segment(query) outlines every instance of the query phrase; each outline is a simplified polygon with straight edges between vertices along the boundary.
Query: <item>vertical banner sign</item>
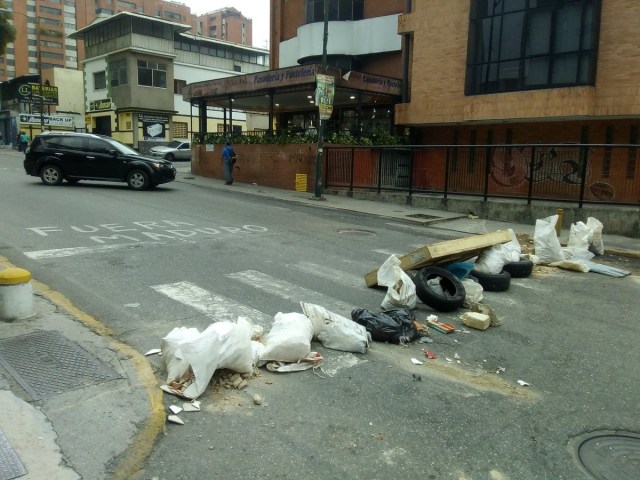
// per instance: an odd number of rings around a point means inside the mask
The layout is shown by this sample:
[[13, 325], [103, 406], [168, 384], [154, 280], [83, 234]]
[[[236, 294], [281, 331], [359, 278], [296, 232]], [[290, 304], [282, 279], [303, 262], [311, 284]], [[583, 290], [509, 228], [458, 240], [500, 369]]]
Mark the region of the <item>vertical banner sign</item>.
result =
[[319, 109], [320, 119], [322, 120], [326, 120], [330, 118], [332, 113], [335, 89], [335, 80], [333, 76], [320, 74], [316, 74], [316, 91], [315, 102]]

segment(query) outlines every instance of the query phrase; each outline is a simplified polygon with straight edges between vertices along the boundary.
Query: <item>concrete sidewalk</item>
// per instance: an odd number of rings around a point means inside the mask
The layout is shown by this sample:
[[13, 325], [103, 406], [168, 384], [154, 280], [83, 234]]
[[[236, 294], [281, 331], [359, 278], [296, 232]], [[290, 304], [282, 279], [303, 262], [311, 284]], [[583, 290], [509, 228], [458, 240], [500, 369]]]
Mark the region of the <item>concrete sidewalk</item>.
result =
[[[44, 478], [77, 479], [131, 478], [151, 451], [157, 435], [163, 430], [166, 418], [162, 395], [150, 364], [144, 356], [130, 347], [117, 341], [109, 330], [97, 320], [74, 307], [68, 299], [33, 279], [34, 293], [34, 316], [10, 322], [0, 321], [0, 431], [0, 480], [16, 478], [39, 480]], [[535, 226], [483, 220], [453, 213], [326, 194], [322, 199], [315, 199], [312, 194], [237, 183], [227, 187], [222, 180], [191, 175], [190, 165], [178, 165], [178, 181], [205, 188], [270, 198], [322, 208], [351, 211], [415, 225], [445, 233], [453, 238], [511, 228], [516, 232], [532, 234]], [[640, 258], [640, 240], [604, 234], [606, 253]], [[0, 269], [14, 266], [0, 256]], [[568, 238], [568, 230], [563, 230], [561, 240]]]
[[[26, 319], [0, 322], [0, 412], [0, 479], [102, 479], [106, 478], [129, 479], [138, 470], [151, 450], [156, 437], [163, 429], [166, 417], [162, 396], [149, 362], [140, 353], [116, 340], [100, 322], [74, 307], [65, 297], [32, 279], [34, 314]], [[0, 270], [14, 266], [0, 256]]]
[[[320, 199], [314, 198], [314, 193], [285, 190], [253, 184], [234, 183], [230, 186], [225, 185], [223, 180], [199, 176], [192, 174], [190, 164], [174, 163], [178, 172], [176, 181], [193, 184], [198, 186], [258, 196], [263, 196], [284, 201], [291, 201], [316, 207], [350, 211], [392, 219], [451, 233], [452, 237], [462, 237], [469, 234], [477, 234], [512, 228], [517, 233], [526, 233], [533, 236], [535, 225], [473, 218], [468, 215], [434, 209], [352, 198], [344, 195], [337, 195], [330, 191], [325, 192]], [[640, 239], [608, 234], [604, 225], [603, 243], [607, 254], [640, 258]], [[561, 242], [566, 242], [569, 237], [569, 228], [564, 228], [559, 237]], [[548, 216], [556, 213], [556, 208], [549, 208]]]

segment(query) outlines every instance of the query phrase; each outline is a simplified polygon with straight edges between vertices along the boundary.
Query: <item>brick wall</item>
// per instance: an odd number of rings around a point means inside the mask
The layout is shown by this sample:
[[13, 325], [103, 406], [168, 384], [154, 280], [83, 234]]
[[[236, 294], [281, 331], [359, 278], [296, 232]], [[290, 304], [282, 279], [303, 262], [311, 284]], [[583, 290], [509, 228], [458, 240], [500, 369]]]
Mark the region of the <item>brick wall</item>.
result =
[[[307, 174], [307, 192], [314, 192], [315, 180], [317, 146], [313, 144], [286, 144], [284, 145], [233, 145], [238, 157], [237, 167], [234, 171], [234, 180], [243, 183], [250, 183], [283, 189], [296, 190], [296, 174]], [[223, 146], [215, 144], [215, 151], [207, 152], [205, 146], [194, 146], [194, 151], [192, 163], [192, 170], [194, 174], [208, 177], [223, 179], [224, 175], [221, 154]]]
[[396, 106], [396, 121], [400, 124], [439, 124], [479, 121], [542, 119], [548, 120], [554, 118], [640, 115], [640, 37], [636, 32], [640, 19], [640, 2], [636, 0], [609, 0], [603, 1], [596, 87], [572, 87], [465, 97], [464, 89], [469, 20], [469, 0], [424, 0], [414, 3], [414, 12], [401, 18], [400, 31], [414, 31], [411, 68], [410, 103]]

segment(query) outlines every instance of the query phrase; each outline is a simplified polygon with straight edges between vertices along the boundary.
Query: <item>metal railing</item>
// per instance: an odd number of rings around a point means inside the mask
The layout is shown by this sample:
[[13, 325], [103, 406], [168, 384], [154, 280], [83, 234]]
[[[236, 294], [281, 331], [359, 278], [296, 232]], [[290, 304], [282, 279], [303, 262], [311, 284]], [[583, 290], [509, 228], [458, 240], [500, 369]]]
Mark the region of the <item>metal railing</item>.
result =
[[410, 195], [421, 193], [442, 194], [445, 198], [452, 194], [479, 196], [486, 201], [491, 197], [515, 198], [526, 199], [529, 204], [534, 200], [557, 200], [577, 203], [580, 208], [587, 203], [640, 205], [640, 145], [602, 144], [522, 144], [518, 145], [415, 145], [380, 147], [349, 147], [325, 145], [325, 187], [330, 188], [346, 188], [350, 191], [365, 190], [406, 192]]

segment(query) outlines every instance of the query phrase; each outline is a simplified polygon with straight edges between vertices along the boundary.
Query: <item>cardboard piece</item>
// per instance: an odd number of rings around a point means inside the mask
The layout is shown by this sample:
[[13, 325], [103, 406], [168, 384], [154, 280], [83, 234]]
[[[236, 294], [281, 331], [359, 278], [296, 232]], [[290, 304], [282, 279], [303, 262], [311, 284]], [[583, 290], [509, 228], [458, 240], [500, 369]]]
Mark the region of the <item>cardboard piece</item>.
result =
[[[430, 265], [437, 265], [466, 260], [479, 254], [486, 248], [499, 244], [509, 242], [511, 239], [509, 232], [505, 230], [470, 236], [458, 239], [440, 242], [425, 246], [419, 249], [400, 257], [400, 266], [403, 271], [421, 268]], [[377, 285], [377, 270], [370, 272], [365, 275], [365, 280], [367, 287], [373, 287]]]

